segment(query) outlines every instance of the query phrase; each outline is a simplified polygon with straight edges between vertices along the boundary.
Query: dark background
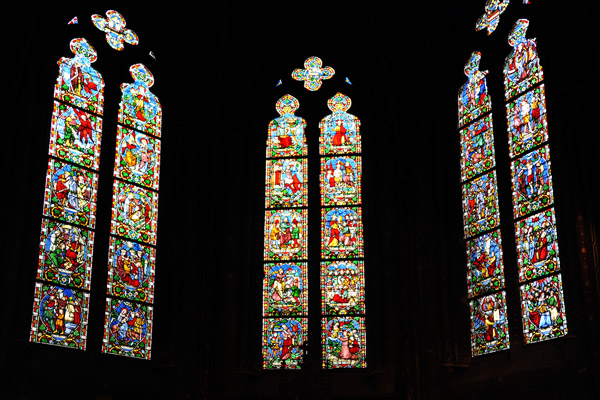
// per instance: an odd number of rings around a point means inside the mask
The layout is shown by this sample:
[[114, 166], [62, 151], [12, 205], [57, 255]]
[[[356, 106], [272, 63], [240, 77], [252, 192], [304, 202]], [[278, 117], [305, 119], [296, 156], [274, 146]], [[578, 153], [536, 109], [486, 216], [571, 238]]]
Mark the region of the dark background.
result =
[[[10, 399], [65, 398], [88, 399], [346, 399], [584, 398], [600, 397], [598, 215], [597, 181], [599, 59], [594, 17], [600, 9], [593, 1], [555, 2], [535, 0], [528, 7], [515, 0], [501, 17], [499, 27], [491, 36], [473, 30], [485, 1], [452, 1], [409, 3], [201, 3], [168, 2], [163, 4], [96, 2], [92, 5], [46, 2], [19, 3], [5, 16], [3, 165], [4, 175], [2, 290], [0, 397]], [[339, 90], [353, 98], [351, 113], [361, 118], [367, 319], [367, 369], [322, 371], [320, 365], [318, 273], [318, 212], [316, 178], [309, 188], [309, 293], [309, 351], [303, 371], [263, 371], [261, 353], [261, 301], [266, 127], [276, 117], [275, 102], [287, 92], [300, 100], [298, 115], [308, 120], [309, 174], [318, 174], [318, 121], [330, 112], [325, 102]], [[59, 57], [71, 57], [69, 41], [83, 36], [99, 51], [95, 67], [106, 81], [104, 122], [87, 351], [28, 343], [54, 88]], [[152, 90], [163, 104], [163, 119], [154, 326], [151, 362], [101, 354], [116, 117], [122, 82], [130, 82], [129, 65], [142, 61], [157, 78]], [[529, 38], [536, 37], [545, 79], [556, 210], [569, 334], [564, 338], [525, 347], [522, 334], [512, 216], [509, 161], [504, 126], [502, 67], [509, 50], [506, 38], [517, 18], [530, 18]], [[462, 70], [472, 51], [482, 51], [481, 69], [486, 71], [493, 104], [511, 343], [511, 350], [471, 359], [469, 344], [469, 318], [462, 216], [456, 100], [459, 87], [467, 80]], [[89, 17], [117, 9], [140, 38], [140, 45], [117, 52], [110, 48]], [[290, 76], [309, 56], [318, 56], [337, 73], [317, 92], [308, 92]], [[66, 25], [76, 15], [80, 25]]]

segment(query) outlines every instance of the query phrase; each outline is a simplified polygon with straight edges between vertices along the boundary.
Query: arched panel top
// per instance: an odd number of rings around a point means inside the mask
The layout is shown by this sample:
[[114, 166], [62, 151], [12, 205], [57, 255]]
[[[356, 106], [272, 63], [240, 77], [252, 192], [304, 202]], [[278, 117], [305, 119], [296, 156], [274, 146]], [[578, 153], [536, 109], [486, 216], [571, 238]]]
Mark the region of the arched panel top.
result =
[[328, 106], [333, 112], [321, 120], [319, 124], [320, 132], [319, 146], [321, 155], [360, 153], [361, 149], [360, 126], [360, 120], [355, 116], [346, 112], [351, 107], [351, 101], [349, 97], [339, 92], [328, 101]]
[[537, 53], [536, 40], [527, 38], [526, 33], [530, 22], [526, 19], [520, 19], [514, 25], [508, 37], [508, 42], [513, 48], [505, 61], [504, 70], [505, 98], [507, 100], [527, 90], [543, 80], [543, 73]]
[[281, 116], [275, 119], [270, 122], [268, 128], [267, 151], [267, 157], [307, 156], [307, 150], [305, 134], [306, 121], [302, 118], [295, 115], [295, 111], [299, 108], [299, 101], [293, 96], [287, 94], [279, 99], [276, 105], [276, 109]]
[[480, 71], [479, 66], [481, 58], [481, 53], [476, 51], [472, 53], [464, 68], [464, 72], [468, 79], [466, 83], [461, 88], [458, 95], [459, 123], [459, 128], [473, 121], [483, 115], [491, 111], [492, 107], [491, 103], [491, 99], [488, 93], [487, 82], [485, 77], [488, 71]]
[[154, 78], [150, 71], [142, 64], [135, 64], [130, 67], [130, 73], [134, 80], [134, 83], [125, 83], [121, 84], [122, 96], [119, 113], [119, 122], [128, 127], [145, 132], [154, 136], [160, 137], [161, 133], [162, 117], [162, 111], [160, 103], [158, 99], [149, 89], [154, 83]]

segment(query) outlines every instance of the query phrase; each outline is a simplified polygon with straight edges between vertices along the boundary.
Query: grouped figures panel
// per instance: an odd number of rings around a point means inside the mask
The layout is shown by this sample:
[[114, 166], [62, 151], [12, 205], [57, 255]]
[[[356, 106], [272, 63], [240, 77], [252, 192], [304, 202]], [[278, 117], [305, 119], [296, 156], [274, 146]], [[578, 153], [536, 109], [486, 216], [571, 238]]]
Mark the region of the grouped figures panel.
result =
[[521, 296], [523, 327], [526, 344], [564, 336], [567, 334], [567, 322], [566, 318], [561, 276], [558, 274], [525, 284], [521, 286]]
[[117, 144], [115, 152], [115, 165], [114, 176], [127, 181], [156, 190], [158, 190], [159, 184], [160, 149], [161, 144], [160, 140], [150, 136], [125, 127], [119, 126], [117, 134]]
[[476, 299], [470, 301], [471, 323], [471, 344], [472, 356], [477, 356], [507, 349], [510, 347], [510, 342], [506, 306], [506, 293], [503, 291], [499, 293], [492, 294]]
[[102, 124], [102, 119], [93, 114], [81, 110], [55, 100], [52, 121], [49, 150], [49, 155], [51, 155], [98, 171], [99, 165]]
[[44, 219], [42, 220], [40, 248], [37, 278], [57, 285], [73, 287], [86, 290], [90, 290], [92, 260], [93, 254], [94, 232], [74, 225]]
[[307, 209], [285, 209], [283, 210], [267, 210], [265, 214], [265, 248], [264, 260], [298, 260], [307, 258]]
[[133, 357], [145, 359], [150, 359], [151, 353], [151, 347], [153, 307], [145, 304], [140, 304], [119, 299], [114, 299], [108, 298], [106, 302], [105, 321], [105, 326], [102, 351], [106, 353]]
[[511, 164], [513, 199], [513, 205], [515, 217], [519, 218], [552, 204], [554, 200], [549, 149], [549, 145], [543, 147], [533, 151], [520, 158], [514, 160]]
[[304, 353], [302, 347], [307, 339], [307, 328], [308, 318], [289, 317], [291, 318], [267, 318], [263, 320], [263, 344], [262, 348], [263, 356], [263, 369], [297, 369], [301, 368]]
[[89, 293], [73, 289], [37, 282], [35, 288], [33, 314], [30, 335], [30, 341], [35, 342], [56, 345], [85, 350], [87, 341], [87, 325], [89, 310]]
[[266, 186], [265, 207], [270, 208], [306, 207], [308, 187], [307, 180], [307, 167], [308, 163], [306, 158], [279, 158], [275, 159], [268, 159], [266, 162]]
[[357, 205], [361, 203], [361, 188], [362, 164], [360, 156], [335, 156], [333, 157], [321, 157], [320, 171], [321, 205], [325, 206], [330, 205]]
[[307, 266], [306, 262], [297, 262], [295, 263], [269, 263], [265, 264], [265, 268], [263, 286], [263, 316], [282, 316], [305, 315], [308, 313], [308, 297], [307, 274]]
[[365, 317], [337, 316], [335, 317], [327, 317], [322, 319], [322, 360], [323, 368], [366, 368], [366, 338]]
[[509, 133], [509, 154], [511, 158], [522, 154], [531, 149], [548, 141], [548, 133], [545, 100], [545, 89], [544, 84], [522, 95], [510, 102], [506, 104], [507, 120], [507, 129]]
[[138, 243], [110, 236], [110, 240], [108, 260], [109, 264], [108, 269], [108, 275], [107, 294], [110, 295], [131, 300], [153, 303], [154, 297], [155, 267], [155, 249], [151, 247], [142, 245]]
[[319, 124], [320, 132], [319, 145], [320, 155], [328, 155], [357, 153], [361, 153], [360, 120], [356, 117], [348, 113], [341, 111], [337, 111], [321, 120]]
[[307, 149], [305, 133], [306, 121], [302, 118], [294, 115], [295, 111], [299, 108], [299, 103], [297, 99], [290, 95], [284, 95], [276, 104], [276, 109], [281, 116], [272, 120], [268, 126], [268, 133], [266, 153], [266, 158], [302, 156], [307, 156]]
[[492, 171], [470, 182], [463, 184], [463, 215], [465, 235], [469, 237], [499, 226], [500, 221], [500, 217], [498, 205], [498, 194], [495, 171]]
[[526, 32], [529, 25], [529, 21], [525, 19], [520, 19], [515, 24], [509, 36], [508, 41], [513, 48], [506, 59], [504, 66], [504, 75], [505, 99], [507, 100], [525, 91], [543, 80], [543, 73], [538, 56], [535, 39], [526, 39]]
[[556, 272], [560, 269], [559, 252], [555, 219], [554, 209], [552, 208], [528, 217], [516, 223], [516, 242], [518, 258], [519, 272], [519, 278], [521, 282], [536, 278]]
[[460, 89], [458, 97], [459, 128], [473, 121], [483, 115], [491, 111], [492, 107], [490, 95], [489, 95], [485, 76], [488, 71], [479, 71], [479, 65], [482, 54], [478, 52], [473, 52], [464, 69], [465, 74], [469, 79]]
[[111, 223], [111, 233], [116, 235], [154, 245], [156, 244], [158, 200], [158, 194], [150, 190], [138, 187], [131, 184], [115, 180], [113, 190], [112, 216]]
[[495, 158], [492, 117], [493, 116], [489, 115], [470, 125], [460, 131], [461, 155], [461, 177], [462, 181], [470, 179], [496, 166]]
[[363, 261], [357, 260], [351, 261], [327, 261], [321, 263], [321, 289], [322, 293], [321, 310], [323, 314], [332, 315], [341, 315], [364, 314], [365, 310], [364, 285], [364, 266]]
[[162, 125], [162, 111], [160, 103], [158, 99], [149, 89], [154, 83], [154, 77], [146, 67], [142, 64], [135, 64], [130, 67], [130, 73], [134, 80], [134, 83], [124, 83], [121, 85], [122, 97], [120, 104], [118, 120], [123, 125], [155, 136], [160, 137]]
[[59, 68], [59, 75], [55, 86], [54, 97], [60, 100], [74, 105], [85, 110], [99, 115], [103, 113], [104, 90], [104, 82], [102, 76], [90, 65], [97, 60], [97, 54], [94, 48], [83, 38], [75, 38], [70, 43], [71, 50], [75, 56], [71, 58], [62, 57], [58, 62]]
[[500, 230], [496, 230], [480, 236], [472, 240], [467, 241], [468, 273], [467, 273], [469, 297], [473, 297], [498, 290], [504, 288], [504, 274], [503, 255]]
[[81, 168], [56, 160], [50, 159], [46, 179], [46, 186], [43, 214], [69, 223], [73, 223], [91, 228], [95, 228], [96, 216], [95, 218], [98, 178], [97, 173], [91, 172]]
[[364, 256], [363, 245], [362, 211], [361, 207], [344, 207], [336, 208], [326, 207], [321, 209], [321, 259], [328, 259], [355, 258], [360, 258]]

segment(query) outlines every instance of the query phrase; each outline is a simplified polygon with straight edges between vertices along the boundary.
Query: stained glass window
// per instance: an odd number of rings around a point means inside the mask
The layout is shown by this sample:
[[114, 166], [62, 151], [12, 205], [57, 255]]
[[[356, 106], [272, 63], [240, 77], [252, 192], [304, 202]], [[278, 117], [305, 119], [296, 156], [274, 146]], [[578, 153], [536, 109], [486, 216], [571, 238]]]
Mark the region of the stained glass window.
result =
[[96, 50], [83, 38], [75, 38], [69, 44], [74, 57], [70, 58], [63, 57], [58, 61], [59, 71], [54, 91], [54, 102], [50, 136], [49, 153], [39, 250], [39, 258], [34, 297], [30, 341], [86, 350], [87, 332], [89, 306], [89, 292], [91, 288], [91, 271], [96, 221], [96, 205], [102, 124], [104, 82], [101, 76], [91, 65], [97, 58]]
[[494, 32], [498, 25], [500, 20], [500, 15], [505, 11], [509, 4], [510, 0], [487, 0], [485, 7], [485, 12], [478, 20], [476, 24], [476, 29], [477, 31], [485, 29], [487, 30], [487, 34], [489, 35]]

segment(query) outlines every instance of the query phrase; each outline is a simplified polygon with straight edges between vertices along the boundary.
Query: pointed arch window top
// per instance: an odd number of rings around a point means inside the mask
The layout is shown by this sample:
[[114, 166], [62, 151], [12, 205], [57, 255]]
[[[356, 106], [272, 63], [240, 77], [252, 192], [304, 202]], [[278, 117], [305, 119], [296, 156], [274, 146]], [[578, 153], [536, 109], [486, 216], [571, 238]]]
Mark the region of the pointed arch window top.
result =
[[487, 34], [489, 35], [494, 32], [497, 27], [499, 23], [500, 15], [505, 11], [509, 4], [510, 0], [487, 0], [485, 7], [485, 12], [478, 20], [476, 24], [476, 30], [479, 31], [487, 28]]
[[475, 50], [471, 55], [464, 68], [464, 72], [468, 79], [466, 83], [461, 87], [458, 98], [459, 108], [459, 128], [477, 119], [478, 117], [491, 111], [491, 100], [488, 94], [487, 85], [485, 77], [488, 71], [481, 71], [479, 68], [481, 57], [481, 53]]
[[347, 96], [339, 92], [328, 100], [327, 104], [329, 109], [333, 112], [347, 112], [351, 105], [351, 99]]
[[292, 72], [292, 78], [298, 81], [304, 81], [304, 87], [311, 92], [320, 89], [323, 80], [330, 79], [335, 73], [334, 69], [330, 67], [322, 67], [323, 64], [321, 59], [317, 57], [309, 57], [304, 63], [305, 69], [297, 69]]
[[295, 112], [299, 107], [299, 101], [294, 97], [288, 94], [286, 94], [276, 102], [276, 109], [280, 116], [284, 117], [285, 116], [293, 116]]
[[130, 67], [131, 76], [134, 80], [133, 84], [125, 83], [121, 85], [122, 92], [121, 111], [119, 115], [119, 122], [126, 126], [160, 137], [161, 133], [162, 117], [162, 112], [160, 103], [157, 97], [149, 89], [154, 83], [154, 77], [150, 71], [142, 64], [135, 64]]
[[107, 17], [105, 20], [101, 15], [96, 14], [91, 17], [93, 24], [100, 30], [106, 33], [106, 39], [108, 44], [114, 49], [120, 51], [124, 49], [124, 45], [123, 42], [133, 45], [137, 45], [139, 43], [139, 39], [136, 33], [129, 29], [125, 28], [126, 22], [122, 15], [116, 11], [110, 10], [106, 12]]

